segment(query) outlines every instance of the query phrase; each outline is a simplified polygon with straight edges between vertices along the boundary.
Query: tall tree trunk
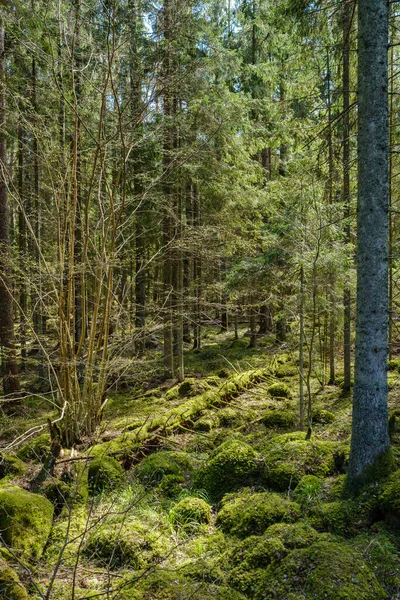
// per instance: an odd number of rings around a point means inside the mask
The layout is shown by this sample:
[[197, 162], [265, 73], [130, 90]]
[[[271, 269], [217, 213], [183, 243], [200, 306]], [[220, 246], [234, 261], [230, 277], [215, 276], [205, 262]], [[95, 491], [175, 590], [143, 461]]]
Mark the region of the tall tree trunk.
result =
[[25, 215], [26, 206], [24, 200], [24, 163], [23, 140], [23, 130], [20, 118], [18, 126], [18, 196], [19, 200], [18, 221], [18, 245], [20, 269], [19, 296], [20, 335], [21, 357], [20, 366], [24, 370], [27, 355], [26, 346], [27, 310], [28, 310], [27, 295], [27, 282], [25, 274], [25, 270], [27, 259], [27, 241]]
[[[348, 247], [351, 241], [350, 218], [350, 117], [349, 113], [350, 107], [350, 43], [351, 21], [351, 0], [345, 0], [343, 7], [343, 114], [343, 195], [345, 226], [345, 242]], [[348, 279], [345, 283], [344, 298], [344, 377], [343, 392], [346, 394], [350, 392], [351, 384], [351, 294]]]
[[388, 0], [359, 0], [358, 15], [358, 186], [357, 249], [357, 304], [355, 370], [353, 401], [352, 437], [348, 477], [350, 486], [356, 488], [371, 474], [374, 467], [384, 471], [384, 461], [390, 446], [388, 427], [388, 395], [387, 372], [388, 340], [388, 109], [388, 63], [387, 58], [388, 36]]
[[9, 209], [7, 187], [7, 155], [5, 126], [6, 122], [5, 77], [5, 57], [4, 34], [4, 25], [2, 16], [0, 15], [0, 132], [0, 316], [0, 342], [2, 349], [3, 390], [5, 394], [19, 393], [20, 387], [15, 349], [13, 296], [10, 276], [10, 247], [9, 224]]

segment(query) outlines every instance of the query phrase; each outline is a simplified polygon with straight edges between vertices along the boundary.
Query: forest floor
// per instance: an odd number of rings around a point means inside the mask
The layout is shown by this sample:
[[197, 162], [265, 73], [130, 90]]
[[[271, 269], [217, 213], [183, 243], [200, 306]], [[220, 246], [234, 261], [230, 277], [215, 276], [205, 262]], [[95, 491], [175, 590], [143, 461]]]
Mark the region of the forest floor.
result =
[[[348, 496], [345, 485], [351, 427], [351, 398], [343, 395], [339, 371], [335, 385], [324, 385], [324, 369], [313, 370], [311, 380], [313, 423], [311, 440], [299, 428], [299, 383], [298, 356], [262, 337], [257, 348], [251, 350], [247, 336], [235, 341], [231, 333], [218, 334], [216, 330], [205, 339], [202, 350], [186, 352], [186, 382], [164, 382], [153, 373], [149, 382], [111, 392], [99, 437], [59, 456], [51, 477], [41, 480], [42, 466], [49, 456], [50, 442], [45, 420], [53, 415], [45, 398], [36, 397], [28, 401], [17, 415], [0, 417], [0, 446], [4, 448], [29, 429], [44, 426], [40, 434], [2, 454], [0, 476], [0, 528], [4, 545], [0, 550], [0, 596], [14, 600], [34, 599], [81, 600], [88, 598], [170, 600], [273, 600], [326, 599], [330, 600], [400, 599], [400, 463], [400, 439], [395, 417], [400, 411], [400, 360], [389, 364], [390, 405], [394, 461], [393, 474], [365, 487], [356, 498]], [[38, 498], [36, 508], [32, 508], [32, 498]]]

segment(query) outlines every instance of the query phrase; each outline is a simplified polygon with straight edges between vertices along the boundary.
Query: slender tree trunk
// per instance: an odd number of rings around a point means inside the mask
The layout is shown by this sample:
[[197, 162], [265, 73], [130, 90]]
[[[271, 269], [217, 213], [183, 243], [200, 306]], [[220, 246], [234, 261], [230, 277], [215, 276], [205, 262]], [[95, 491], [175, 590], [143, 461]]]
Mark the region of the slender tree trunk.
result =
[[[388, 300], [389, 304], [388, 344], [388, 356], [391, 361], [393, 357], [393, 327], [394, 307], [393, 303], [394, 285], [393, 243], [394, 225], [394, 215], [392, 211], [392, 205], [393, 187], [392, 183], [393, 171], [393, 148], [394, 142], [393, 138], [394, 118], [394, 45], [394, 36], [392, 34], [390, 54], [390, 98], [389, 121], [389, 296]], [[396, 31], [393, 27], [392, 32]]]
[[27, 259], [27, 241], [25, 216], [24, 212], [26, 208], [24, 200], [24, 163], [23, 140], [23, 132], [20, 118], [18, 126], [18, 195], [19, 199], [18, 222], [18, 243], [20, 270], [19, 301], [20, 331], [21, 361], [21, 369], [24, 369], [27, 355], [26, 346], [26, 340], [27, 312], [28, 308], [27, 297], [27, 283], [25, 275], [25, 271]]
[[[348, 247], [351, 241], [350, 218], [350, 120], [350, 42], [351, 20], [351, 0], [345, 0], [343, 7], [343, 195], [345, 226], [345, 242]], [[346, 394], [350, 392], [351, 384], [351, 295], [348, 279], [345, 284], [344, 298], [344, 377], [343, 392]]]
[[3, 388], [5, 395], [19, 392], [20, 388], [15, 348], [14, 325], [14, 313], [12, 287], [10, 276], [10, 246], [9, 223], [9, 209], [7, 187], [7, 156], [5, 127], [6, 123], [5, 76], [4, 22], [0, 14], [0, 136], [0, 316], [0, 342], [2, 349], [2, 362]]
[[[335, 300], [335, 277], [333, 269], [329, 275], [329, 364], [329, 384], [334, 386], [336, 377], [335, 370], [335, 323], [336, 319]], [[329, 188], [329, 204], [331, 208], [333, 204], [334, 194], [333, 188], [335, 171], [334, 162], [332, 123], [332, 109], [331, 86], [332, 77], [331, 76], [331, 71], [329, 50], [328, 48], [327, 57], [328, 89], [328, 116], [329, 120], [328, 137], [328, 156], [329, 178], [328, 184]]]
[[300, 329], [299, 352], [299, 387], [300, 409], [300, 428], [303, 432], [305, 428], [305, 410], [304, 387], [304, 341], [305, 337], [304, 332], [304, 310], [305, 300], [304, 277], [304, 269], [302, 265], [300, 272]]
[[388, 396], [387, 373], [388, 339], [388, 191], [388, 69], [387, 58], [388, 36], [388, 0], [359, 0], [358, 15], [358, 182], [357, 255], [357, 304], [355, 372], [353, 399], [352, 437], [348, 477], [350, 486], [356, 489], [380, 462], [381, 473], [374, 473], [375, 477], [384, 472], [384, 459], [390, 446], [388, 427]]

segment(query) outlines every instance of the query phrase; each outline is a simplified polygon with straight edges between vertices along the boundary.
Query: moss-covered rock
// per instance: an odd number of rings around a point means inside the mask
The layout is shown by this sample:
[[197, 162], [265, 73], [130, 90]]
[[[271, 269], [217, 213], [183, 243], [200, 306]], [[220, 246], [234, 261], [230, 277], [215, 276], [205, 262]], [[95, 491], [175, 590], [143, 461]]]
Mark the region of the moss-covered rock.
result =
[[167, 570], [158, 570], [149, 577], [145, 578], [139, 585], [135, 585], [119, 596], [119, 600], [162, 600], [246, 600], [244, 596], [233, 589], [226, 586], [220, 586], [209, 583], [205, 581], [200, 582], [187, 579], [181, 574]]
[[21, 475], [26, 471], [26, 466], [23, 461], [16, 456], [11, 454], [6, 455], [0, 455], [0, 479], [5, 477], [9, 477]]
[[185, 481], [183, 475], [175, 475], [171, 474], [169, 475], [164, 475], [161, 481], [157, 487], [157, 491], [159, 492], [168, 498], [174, 498], [179, 495], [182, 491]]
[[74, 491], [71, 485], [60, 479], [52, 477], [46, 480], [41, 487], [40, 491], [54, 506], [56, 514], [59, 514], [64, 506], [71, 504], [74, 498]]
[[180, 397], [189, 397], [198, 395], [209, 389], [209, 385], [207, 381], [199, 379], [193, 378], [188, 378], [178, 386], [178, 393]]
[[177, 525], [188, 531], [194, 531], [200, 524], [209, 524], [211, 519], [211, 506], [202, 499], [195, 497], [186, 497], [172, 507], [170, 514], [171, 521], [173, 525]]
[[324, 485], [324, 481], [318, 477], [314, 475], [306, 475], [301, 478], [294, 491], [293, 492], [293, 499], [302, 505], [307, 507], [308, 505], [313, 504], [313, 505], [321, 499], [323, 489]]
[[311, 440], [305, 440], [305, 433], [292, 433], [276, 436], [268, 442], [263, 453], [265, 462], [264, 475], [264, 482], [266, 486], [281, 491], [295, 488], [303, 476], [311, 474], [321, 478], [337, 473], [341, 463], [339, 460], [341, 452], [348, 456], [348, 446], [338, 442], [323, 441], [313, 437]]
[[282, 383], [276, 383], [271, 385], [270, 385], [267, 390], [269, 395], [273, 397], [276, 397], [289, 398], [291, 395], [290, 389], [286, 384]]
[[288, 553], [280, 540], [276, 538], [265, 539], [265, 537], [251, 536], [238, 544], [229, 554], [228, 563], [230, 568], [227, 580], [230, 586], [246, 595], [251, 597], [254, 593], [263, 577], [265, 568], [274, 561], [282, 559]]
[[378, 504], [379, 509], [385, 518], [396, 525], [400, 527], [400, 470], [398, 470], [390, 476], [385, 484], [382, 492], [379, 497]]
[[29, 597], [17, 574], [5, 561], [0, 558], [0, 597], [9, 600], [28, 600]]
[[320, 531], [325, 531], [345, 537], [357, 535], [363, 529], [372, 523], [371, 515], [371, 511], [368, 503], [364, 503], [353, 499], [345, 499], [318, 505], [315, 509], [310, 517], [310, 521], [315, 528]]
[[248, 484], [259, 474], [260, 468], [257, 459], [257, 455], [251, 446], [239, 440], [232, 440], [224, 443], [214, 450], [206, 464], [197, 474], [195, 482], [197, 488], [201, 488], [206, 490], [211, 500], [218, 501], [227, 493], [238, 489], [244, 485]]
[[189, 454], [185, 452], [175, 451], [160, 451], [151, 454], [142, 460], [135, 470], [135, 474], [138, 480], [145, 485], [153, 487], [161, 483], [164, 476], [171, 475], [182, 477], [182, 481], [189, 481], [191, 474], [197, 466], [197, 461]]
[[95, 459], [90, 463], [88, 471], [88, 478], [89, 490], [91, 494], [94, 494], [102, 492], [106, 490], [115, 489], [121, 486], [125, 479], [125, 473], [121, 465], [112, 457], [103, 456]]
[[294, 411], [288, 410], [269, 410], [264, 413], [262, 418], [262, 422], [266, 427], [271, 428], [279, 428], [288, 429], [294, 427], [296, 420], [297, 415]]
[[296, 521], [300, 516], [300, 508], [298, 504], [290, 501], [276, 493], [254, 493], [249, 489], [243, 489], [240, 494], [235, 497], [233, 494], [227, 497], [222, 508], [218, 513], [216, 522], [224, 532], [241, 537], [245, 537], [251, 535], [262, 535], [270, 525], [279, 522], [289, 522]]
[[254, 597], [258, 600], [272, 599], [289, 600], [302, 597], [318, 600], [380, 600], [387, 600], [387, 594], [359, 555], [344, 544], [325, 540], [316, 542], [307, 548], [294, 550], [281, 560], [273, 563], [267, 567]]
[[136, 569], [144, 568], [153, 562], [161, 559], [163, 555], [167, 553], [167, 546], [163, 537], [160, 533], [133, 518], [127, 517], [119, 521], [115, 520], [101, 524], [95, 529], [90, 531], [83, 549], [84, 556], [104, 566], [115, 568], [126, 566]]
[[370, 532], [359, 535], [351, 541], [351, 545], [362, 555], [363, 559], [374, 573], [380, 583], [388, 593], [388, 597], [392, 598], [396, 598], [400, 589], [400, 556], [398, 550], [398, 537], [384, 529], [380, 531], [372, 533]]
[[20, 449], [17, 453], [18, 458], [19, 458], [25, 462], [30, 461], [36, 460], [40, 462], [49, 454], [51, 445], [51, 440], [49, 434], [42, 434], [32, 440], [27, 444]]
[[299, 371], [297, 367], [293, 364], [289, 362], [279, 366], [276, 370], [275, 372], [275, 376], [279, 378], [292, 377], [298, 375]]
[[318, 540], [319, 534], [309, 523], [300, 521], [295, 523], [277, 523], [270, 526], [265, 532], [263, 538], [276, 538], [280, 539], [286, 549], [306, 548], [316, 541]]
[[23, 558], [40, 558], [50, 533], [53, 517], [54, 508], [50, 501], [42, 496], [31, 493], [16, 486], [0, 487], [0, 533], [6, 545], [19, 552]]
[[333, 413], [327, 410], [320, 408], [315, 408], [314, 410], [313, 408], [312, 419], [313, 423], [318, 424], [329, 424], [335, 421], [336, 417]]
[[212, 411], [205, 411], [203, 415], [194, 422], [192, 428], [196, 431], [209, 432], [219, 426], [220, 422], [219, 418], [216, 412]]

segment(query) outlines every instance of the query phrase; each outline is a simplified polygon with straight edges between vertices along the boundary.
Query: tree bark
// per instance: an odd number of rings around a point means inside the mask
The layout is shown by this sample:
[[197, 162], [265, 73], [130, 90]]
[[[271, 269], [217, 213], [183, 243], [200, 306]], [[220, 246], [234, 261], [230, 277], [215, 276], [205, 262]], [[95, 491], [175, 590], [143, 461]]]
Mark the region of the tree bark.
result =
[[357, 309], [355, 363], [355, 376], [353, 398], [352, 440], [348, 475], [350, 487], [357, 488], [386, 455], [390, 445], [388, 426], [388, 396], [387, 373], [388, 339], [388, 101], [388, 63], [387, 58], [388, 36], [388, 0], [359, 0], [358, 47], [358, 170]]
[[10, 249], [8, 192], [7, 183], [7, 153], [5, 127], [6, 121], [5, 78], [4, 22], [0, 14], [0, 145], [0, 316], [0, 342], [2, 349], [3, 390], [6, 395], [19, 392], [20, 388], [17, 363], [15, 350], [13, 297], [10, 276]]

